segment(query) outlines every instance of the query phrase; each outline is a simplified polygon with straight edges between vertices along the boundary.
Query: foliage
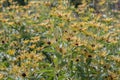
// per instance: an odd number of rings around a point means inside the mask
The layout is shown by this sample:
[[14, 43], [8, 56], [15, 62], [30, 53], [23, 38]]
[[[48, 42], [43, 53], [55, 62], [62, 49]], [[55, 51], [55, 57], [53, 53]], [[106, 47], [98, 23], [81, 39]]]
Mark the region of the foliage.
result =
[[28, 0], [1, 0], [1, 5], [4, 7], [9, 7], [9, 6], [14, 4], [15, 6], [15, 4], [18, 5], [24, 6], [24, 5], [28, 4]]
[[[107, 7], [103, 8], [102, 6], [100, 9], [101, 13], [95, 13], [95, 9], [88, 6], [88, 2], [85, 0], [83, 0], [83, 3], [76, 8], [73, 6], [68, 6], [69, 2], [66, 0], [58, 0], [55, 6], [50, 5], [53, 4], [53, 0], [41, 0], [36, 2], [30, 1], [28, 5], [24, 6], [15, 5], [11, 5], [8, 7], [4, 8], [0, 6], [1, 11], [0, 14], [0, 79], [11, 80], [68, 80], [119, 80], [120, 78], [120, 30], [119, 15], [120, 11], [112, 10]], [[103, 0], [98, 4], [101, 5], [106, 4], [108, 0]], [[1, 0], [0, 5], [1, 3], [5, 0]], [[77, 12], [77, 17], [76, 15]]]

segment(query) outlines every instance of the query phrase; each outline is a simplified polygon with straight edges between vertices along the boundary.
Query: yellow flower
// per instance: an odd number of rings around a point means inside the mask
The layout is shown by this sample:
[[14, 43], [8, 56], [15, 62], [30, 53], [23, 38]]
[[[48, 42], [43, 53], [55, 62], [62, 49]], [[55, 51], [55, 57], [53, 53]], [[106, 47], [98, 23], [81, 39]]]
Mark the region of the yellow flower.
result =
[[92, 8], [90, 8], [89, 11], [92, 12], [95, 10]]
[[17, 41], [14, 41], [10, 43], [11, 44], [9, 45], [13, 47], [18, 45]]
[[[113, 72], [109, 71], [108, 72], [109, 76], [111, 79], [118, 80], [117, 76], [118, 78], [118, 76], [119, 75]], [[110, 80], [110, 79], [109, 78], [109, 80]]]
[[42, 47], [38, 47], [37, 46], [36, 51], [39, 51], [43, 49], [45, 47], [43, 46]]
[[110, 2], [115, 3], [119, 2], [117, 1], [119, 0], [113, 0]]
[[1, 80], [4, 76], [4, 75], [0, 73], [0, 78]]
[[20, 38], [22, 36], [19, 34], [13, 34], [11, 35], [17, 38]]
[[89, 20], [89, 17], [86, 17], [82, 18], [82, 20], [87, 21]]
[[108, 23], [114, 21], [113, 18], [105, 18], [107, 19], [103, 19], [103, 21], [108, 22]]
[[4, 30], [0, 30], [0, 34], [4, 33]]
[[36, 46], [36, 44], [32, 44], [34, 45], [29, 46], [29, 48], [34, 49]]
[[52, 4], [50, 2], [46, 1], [45, 0], [45, 4], [44, 2], [45, 6], [50, 6]]
[[104, 57], [108, 54], [106, 53], [108, 52], [104, 51], [100, 53], [99, 52], [99, 56]]
[[120, 57], [116, 56], [111, 56], [112, 59], [117, 62], [120, 62]]
[[18, 76], [21, 69], [16, 65], [13, 65], [12, 63], [12, 69], [8, 72], [11, 74], [16, 74], [14, 75]]
[[34, 36], [36, 37], [32, 37], [30, 41], [30, 42], [35, 43], [39, 41], [40, 39], [40, 37], [38, 36]]
[[10, 26], [14, 25], [14, 22], [8, 22], [8, 25], [12, 25]]
[[105, 4], [105, 0], [103, 0], [99, 2], [99, 5], [104, 5]]
[[10, 20], [8, 19], [2, 19], [2, 22], [8, 22]]
[[114, 44], [118, 43], [118, 40], [116, 39], [112, 39], [112, 38], [108, 40], [110, 42]]
[[10, 55], [14, 55], [15, 54], [15, 50], [13, 49], [9, 50], [6, 52]]
[[29, 40], [24, 40], [23, 42], [24, 44], [28, 44], [29, 42]]

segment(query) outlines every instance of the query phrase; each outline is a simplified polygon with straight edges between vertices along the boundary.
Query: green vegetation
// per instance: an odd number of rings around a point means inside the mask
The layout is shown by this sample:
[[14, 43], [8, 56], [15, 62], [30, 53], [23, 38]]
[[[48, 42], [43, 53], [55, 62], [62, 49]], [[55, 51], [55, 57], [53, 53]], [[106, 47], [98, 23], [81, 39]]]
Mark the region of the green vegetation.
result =
[[92, 4], [94, 0], [86, 1], [88, 0], [81, 0], [80, 4], [76, 6], [75, 2], [67, 0], [47, 0], [31, 1], [26, 5], [22, 6], [14, 1], [9, 0], [10, 6], [3, 6], [3, 3], [7, 0], [1, 0], [0, 3], [0, 80], [120, 80], [120, 19], [120, 12], [117, 6], [110, 8], [110, 5], [118, 3], [118, 0], [101, 0]]

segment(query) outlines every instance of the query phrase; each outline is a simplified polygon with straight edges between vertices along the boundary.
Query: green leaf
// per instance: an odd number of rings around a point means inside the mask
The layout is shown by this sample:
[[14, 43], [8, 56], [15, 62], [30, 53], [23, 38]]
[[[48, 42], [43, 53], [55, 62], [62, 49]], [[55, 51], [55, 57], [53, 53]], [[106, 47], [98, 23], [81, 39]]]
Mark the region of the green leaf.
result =
[[0, 51], [4, 51], [5, 49], [2, 47], [0, 47]]
[[6, 67], [9, 67], [10, 63], [9, 65], [9, 62], [5, 61], [4, 64]]
[[91, 65], [90, 64], [92, 60], [91, 58], [87, 58], [86, 63], [87, 61], [87, 65]]
[[15, 80], [13, 78], [9, 77], [8, 76], [7, 80]]

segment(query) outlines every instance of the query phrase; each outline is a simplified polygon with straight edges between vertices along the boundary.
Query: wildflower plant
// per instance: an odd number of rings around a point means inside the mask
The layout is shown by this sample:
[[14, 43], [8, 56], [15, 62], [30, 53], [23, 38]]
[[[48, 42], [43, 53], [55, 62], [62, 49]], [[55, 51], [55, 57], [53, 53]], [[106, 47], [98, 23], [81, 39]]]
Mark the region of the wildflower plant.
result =
[[[99, 80], [119, 80], [120, 78], [120, 39], [120, 30], [119, 15], [120, 11], [114, 11], [109, 8], [109, 13], [107, 13], [108, 7], [100, 7], [100, 13], [96, 13], [95, 9], [88, 6], [90, 2], [86, 2], [86, 0], [82, 0], [81, 4], [77, 6], [77, 9], [73, 4], [69, 6], [69, 0], [58, 0], [53, 4], [54, 0], [41, 0], [36, 2], [30, 1], [26, 6], [20, 6], [13, 2], [10, 6], [4, 8], [0, 6], [0, 79], [2, 80], [6, 79], [7, 80], [46, 80]], [[102, 5], [110, 2], [110, 0], [101, 0], [98, 7]], [[5, 1], [1, 0], [0, 5]], [[103, 5], [106, 6], [108, 5]]]

